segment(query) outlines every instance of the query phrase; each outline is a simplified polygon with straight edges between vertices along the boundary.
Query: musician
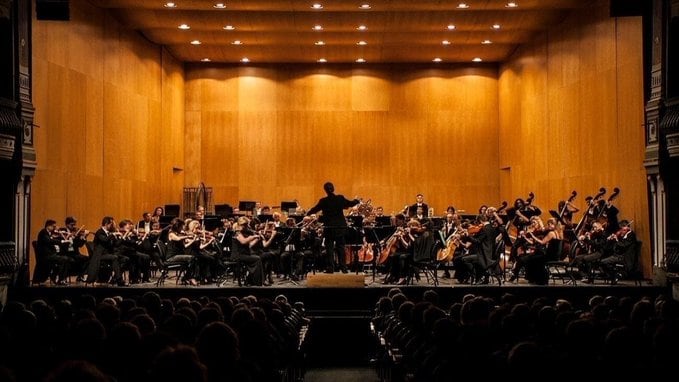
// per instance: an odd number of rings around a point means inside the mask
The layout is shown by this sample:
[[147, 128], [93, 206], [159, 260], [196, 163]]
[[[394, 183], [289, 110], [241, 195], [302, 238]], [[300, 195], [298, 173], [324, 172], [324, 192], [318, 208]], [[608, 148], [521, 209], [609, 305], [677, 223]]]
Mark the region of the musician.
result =
[[61, 230], [66, 233], [67, 240], [61, 245], [60, 251], [74, 261], [69, 262], [69, 271], [77, 275], [77, 281], [84, 281], [86, 271], [89, 260], [89, 257], [82, 254], [80, 250], [85, 246], [87, 240], [86, 239], [90, 232], [85, 229], [77, 227], [77, 218], [70, 216], [65, 218], [65, 227]]
[[250, 244], [259, 239], [254, 231], [250, 228], [250, 220], [242, 215], [234, 226], [234, 230], [235, 234], [232, 238], [231, 257], [235, 260], [243, 263], [247, 265], [248, 271], [246, 282], [251, 285], [259, 286], [263, 285], [262, 258], [251, 253], [250, 248]]
[[549, 218], [545, 230], [541, 232], [535, 229], [527, 231], [526, 235], [526, 239], [534, 248], [533, 252], [518, 258], [513, 270], [513, 274], [510, 281], [516, 280], [518, 276], [518, 270], [525, 266], [526, 268], [526, 278], [529, 282], [539, 284], [546, 284], [548, 280], [545, 271], [545, 263], [548, 261], [555, 261], [559, 259], [560, 254], [559, 252], [563, 238], [563, 234], [562, 229], [556, 218]]
[[[178, 217], [172, 220], [168, 235], [166, 259], [165, 260], [165, 266], [172, 263], [177, 264], [181, 264], [185, 270], [182, 281], [190, 285], [196, 286], [197, 282], [195, 278], [196, 272], [195, 262], [192, 255], [186, 250], [186, 239], [189, 237], [184, 230], [184, 221]], [[161, 277], [165, 277], [167, 274], [167, 269], [163, 269]]]
[[263, 285], [266, 286], [273, 285], [273, 277], [272, 279], [273, 265], [274, 261], [279, 260], [277, 256], [280, 252], [279, 248], [273, 248], [273, 243], [277, 233], [273, 227], [267, 227], [268, 223], [264, 223], [256, 227], [252, 227], [255, 229], [256, 237], [254, 241], [250, 243], [250, 253], [261, 258], [263, 270]]
[[274, 212], [272, 215], [272, 219], [274, 228], [282, 227], [284, 226], [284, 222], [281, 221], [281, 216], [282, 216], [280, 212]]
[[469, 233], [469, 231], [471, 224], [467, 219], [460, 223], [460, 230], [455, 234], [458, 245], [453, 256], [452, 263], [452, 267], [455, 272], [454, 275], [458, 283], [465, 284], [470, 283], [473, 272], [473, 265], [472, 261], [467, 261], [466, 257], [478, 253], [478, 241], [474, 241]]
[[151, 226], [153, 221], [151, 214], [148, 212], [144, 212], [142, 215], [142, 220], [140, 220], [137, 224], [137, 230], [141, 233], [148, 232], [152, 230]]
[[201, 223], [197, 220], [192, 220], [188, 225], [186, 237], [184, 241], [184, 245], [186, 249], [186, 253], [191, 256], [195, 264], [195, 275], [201, 283], [210, 283], [214, 281], [213, 279], [217, 274], [217, 260], [214, 252], [210, 252], [207, 248], [214, 243], [215, 238], [210, 232], [209, 236], [205, 231], [200, 229]]
[[384, 216], [384, 208], [381, 206], [377, 206], [375, 209], [375, 217], [380, 217]]
[[636, 261], [636, 246], [637, 240], [635, 232], [631, 228], [630, 222], [626, 220], [619, 221], [620, 229], [616, 232], [608, 236], [608, 240], [612, 245], [612, 255], [604, 258], [600, 261], [601, 268], [611, 282], [611, 284], [616, 284], [620, 277], [624, 277], [628, 272], [632, 271]]
[[419, 193], [416, 196], [416, 201], [414, 204], [407, 206], [404, 211], [407, 217], [411, 218], [417, 215], [417, 207], [422, 207], [422, 215], [428, 216], [429, 209], [428, 205], [424, 202], [424, 198], [423, 194]]
[[205, 207], [203, 206], [198, 206], [193, 218], [193, 220], [198, 220], [196, 221], [202, 222], [202, 221], [205, 216]]
[[[448, 212], [446, 215], [446, 220], [440, 230], [441, 232], [441, 237], [443, 241], [442, 245], [445, 246], [447, 242], [451, 235], [452, 235], [457, 231], [459, 226], [459, 222], [456, 218], [457, 214]], [[448, 268], [444, 268], [443, 278], [450, 278], [451, 276]]]
[[486, 211], [477, 217], [479, 221], [476, 229], [478, 233], [468, 236], [473, 245], [469, 249], [470, 254], [462, 259], [467, 266], [469, 272], [473, 272], [475, 283], [488, 284], [489, 282], [487, 270], [494, 260], [494, 255], [496, 239], [499, 233], [497, 227], [490, 223]]
[[154, 210], [152, 217], [151, 217], [153, 221], [159, 222], [160, 221], [160, 217], [165, 215], [164, 210], [164, 208], [160, 206], [157, 206]]
[[385, 242], [385, 248], [381, 251], [385, 252], [380, 257], [388, 256], [385, 261], [387, 271], [383, 281], [385, 284], [396, 283], [400, 283], [405, 284], [406, 276], [405, 268], [407, 259], [409, 254], [410, 242], [405, 233], [406, 229], [406, 216], [403, 214], [396, 214], [393, 218], [393, 224], [396, 230]]
[[354, 206], [360, 203], [359, 199], [348, 200], [342, 195], [335, 194], [335, 190], [334, 185], [330, 182], [326, 182], [323, 187], [327, 195], [326, 197], [320, 199], [316, 205], [307, 212], [306, 216], [319, 212], [323, 212], [320, 220], [324, 226], [324, 230], [323, 234], [327, 260], [325, 273], [334, 273], [334, 263], [335, 249], [336, 247], [339, 267], [343, 274], [349, 272], [342, 260], [345, 252], [345, 237], [347, 225], [343, 210]]
[[584, 282], [589, 283], [593, 282], [593, 275], [592, 271], [594, 266], [604, 255], [609, 253], [608, 249], [610, 246], [604, 231], [603, 225], [599, 222], [595, 221], [592, 225], [592, 229], [579, 237], [577, 244], [580, 250], [576, 254], [573, 263], [578, 269]]
[[65, 240], [57, 230], [57, 225], [55, 220], [47, 219], [42, 230], [38, 234], [37, 238], [36, 259], [36, 265], [33, 276], [33, 283], [42, 283], [51, 277], [53, 282], [58, 285], [65, 285], [68, 272], [68, 268], [69, 258], [60, 253], [60, 246]]
[[310, 216], [304, 216], [302, 220], [301, 227], [296, 227], [295, 220], [291, 218], [286, 221], [286, 230], [284, 231], [287, 236], [283, 238], [280, 259], [281, 278], [285, 279], [289, 279], [293, 281], [298, 281], [303, 272], [303, 264], [306, 248], [308, 245], [308, 255], [311, 255], [311, 245], [304, 242], [308, 240], [312, 236], [316, 237], [312, 226], [315, 220]]
[[142, 243], [145, 237], [140, 236], [134, 228], [131, 220], [123, 219], [119, 224], [119, 231], [122, 235], [115, 248], [115, 252], [119, 259], [122, 257], [127, 259], [126, 262], [128, 267], [130, 283], [135, 284], [141, 282], [150, 282], [150, 255], [139, 251]]
[[561, 219], [565, 230], [571, 229], [572, 230], [574, 226], [573, 217], [575, 213], [579, 212], [579, 209], [569, 201], [561, 200], [558, 204], [558, 210], [561, 214]]
[[418, 206], [416, 209], [415, 215], [412, 217], [422, 224], [424, 224], [427, 218], [427, 216], [424, 210], [424, 207], [422, 206]]
[[86, 283], [93, 283], [97, 281], [109, 281], [107, 280], [98, 280], [101, 261], [106, 261], [110, 262], [112, 271], [110, 281], [120, 286], [125, 286], [129, 285], [124, 279], [122, 271], [122, 264], [127, 260], [116, 255], [115, 250], [118, 243], [122, 236], [118, 231], [114, 218], [110, 216], [105, 216], [102, 220], [101, 226], [95, 233], [93, 241], [93, 254], [88, 266]]

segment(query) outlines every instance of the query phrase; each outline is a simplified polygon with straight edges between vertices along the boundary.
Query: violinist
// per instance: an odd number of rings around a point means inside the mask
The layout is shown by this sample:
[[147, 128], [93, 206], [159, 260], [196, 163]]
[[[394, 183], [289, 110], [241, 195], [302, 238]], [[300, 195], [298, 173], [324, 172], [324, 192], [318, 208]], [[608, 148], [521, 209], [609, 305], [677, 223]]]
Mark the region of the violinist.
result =
[[[607, 240], [612, 246], [612, 254], [604, 258], [600, 261], [601, 268], [611, 282], [611, 284], [616, 284], [619, 279], [626, 276], [627, 273], [631, 271], [636, 263], [636, 246], [637, 240], [635, 232], [632, 230], [630, 221], [623, 220], [619, 222], [620, 227], [618, 231], [608, 236]], [[618, 271], [621, 267], [622, 271]]]
[[281, 252], [278, 248], [274, 248], [274, 240], [278, 233], [270, 222], [267, 222], [256, 228], [256, 239], [250, 243], [250, 253], [261, 258], [262, 262], [264, 279], [262, 284], [265, 286], [273, 285], [273, 263], [279, 259], [277, 255]]
[[65, 218], [65, 226], [62, 230], [67, 238], [66, 242], [61, 244], [61, 252], [73, 260], [70, 264], [70, 270], [77, 275], [77, 281], [84, 281], [85, 274], [89, 258], [81, 253], [81, 249], [85, 246], [87, 236], [91, 233], [83, 227], [77, 228], [77, 218], [70, 216]]
[[187, 234], [184, 240], [184, 245], [186, 249], [186, 253], [192, 257], [195, 265], [193, 270], [194, 278], [187, 281], [192, 285], [196, 284], [196, 276], [200, 281], [200, 283], [210, 283], [214, 281], [213, 279], [217, 274], [217, 260], [213, 253], [208, 250], [208, 247], [214, 243], [215, 238], [210, 232], [209, 236], [205, 229], [201, 229], [201, 223], [197, 220], [191, 220], [188, 225], [187, 230]]
[[[469, 248], [470, 254], [463, 259], [464, 263], [467, 264], [467, 270], [475, 275], [474, 279], [476, 283], [487, 284], [489, 283], [488, 267], [492, 264], [495, 259], [495, 247], [496, 239], [499, 234], [498, 228], [489, 222], [487, 210], [483, 214], [478, 216], [479, 224], [475, 227], [473, 226], [467, 229], [469, 238], [472, 244]], [[472, 233], [472, 228], [476, 228], [473, 230], [477, 233]]]
[[543, 285], [547, 283], [548, 279], [545, 269], [545, 263], [548, 261], [554, 261], [558, 260], [560, 255], [559, 251], [563, 238], [563, 232], [561, 227], [556, 218], [548, 218], [546, 228], [542, 228], [542, 224], [539, 217], [534, 217], [536, 223], [524, 234], [524, 238], [533, 249], [528, 255], [520, 256], [514, 264], [510, 281], [516, 280], [522, 267], [526, 268], [526, 278], [529, 282]]
[[580, 251], [576, 252], [573, 264], [577, 267], [584, 282], [589, 283], [593, 282], [594, 276], [592, 272], [594, 264], [598, 263], [600, 259], [604, 257], [604, 255], [609, 253], [610, 246], [604, 231], [603, 225], [597, 221], [592, 222], [592, 229], [579, 237], [577, 244]]
[[460, 225], [459, 230], [454, 235], [456, 236], [452, 239], [457, 242], [457, 246], [453, 255], [452, 266], [457, 283], [464, 284], [471, 282], [471, 277], [473, 274], [473, 263], [464, 259], [471, 254], [473, 250], [473, 246], [477, 244], [469, 233], [469, 229], [471, 226], [470, 221], [465, 219]]
[[[182, 219], [178, 218], [174, 218], [171, 223], [168, 235], [166, 258], [164, 260], [165, 265], [172, 263], [177, 264], [181, 264], [186, 270], [181, 281], [194, 286], [198, 284], [195, 278], [195, 267], [192, 261], [193, 256], [189, 254], [186, 248], [185, 243], [189, 236], [184, 230], [184, 223]], [[167, 269], [164, 267], [161, 277], [167, 276]]]
[[55, 220], [47, 219], [43, 229], [38, 233], [36, 251], [36, 265], [33, 276], [33, 283], [44, 283], [49, 277], [56, 285], [65, 285], [68, 272], [68, 268], [69, 258], [60, 252], [60, 246], [65, 240], [61, 233], [57, 232], [57, 225]]
[[109, 280], [98, 280], [101, 261], [106, 261], [110, 262], [112, 269], [112, 273], [110, 277], [110, 282], [122, 286], [127, 286], [123, 276], [121, 264], [126, 260], [120, 257], [115, 253], [116, 247], [122, 235], [118, 231], [114, 218], [110, 216], [105, 216], [102, 220], [101, 226], [95, 233], [93, 244], [93, 253], [88, 265], [86, 283], [93, 283], [98, 281], [108, 282]]
[[130, 284], [136, 284], [142, 282], [150, 282], [150, 255], [140, 251], [142, 242], [144, 237], [140, 236], [134, 228], [132, 221], [128, 219], [122, 219], [119, 224], [119, 231], [122, 235], [119, 241], [115, 251], [119, 258], [125, 258], [129, 274]]
[[[280, 277], [285, 280], [289, 278], [291, 281], [298, 281], [303, 272], [303, 263], [305, 255], [305, 241], [308, 241], [312, 236], [315, 237], [315, 231], [312, 226], [315, 220], [310, 216], [304, 216], [301, 223], [301, 227], [296, 227], [295, 220], [292, 218], [287, 219], [285, 230], [280, 232], [283, 236], [280, 254], [280, 265], [279, 263]], [[311, 255], [310, 251], [308, 254]]]
[[252, 254], [250, 248], [253, 242], [260, 239], [250, 227], [250, 220], [246, 217], [242, 215], [234, 226], [234, 235], [232, 239], [231, 255], [232, 259], [246, 264], [248, 269], [248, 277], [246, 281], [247, 284], [259, 286], [263, 285], [262, 259], [258, 256]]

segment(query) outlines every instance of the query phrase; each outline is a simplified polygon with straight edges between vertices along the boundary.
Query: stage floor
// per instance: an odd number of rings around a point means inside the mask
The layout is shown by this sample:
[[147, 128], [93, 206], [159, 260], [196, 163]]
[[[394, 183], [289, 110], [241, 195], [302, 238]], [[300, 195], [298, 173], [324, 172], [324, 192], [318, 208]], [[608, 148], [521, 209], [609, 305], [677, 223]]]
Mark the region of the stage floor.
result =
[[[461, 300], [465, 294], [473, 294], [498, 299], [508, 292], [527, 302], [539, 297], [551, 299], [565, 298], [576, 304], [585, 304], [591, 296], [595, 295], [639, 298], [643, 297], [654, 298], [661, 294], [672, 294], [669, 286], [657, 286], [648, 281], [636, 282], [623, 279], [614, 286], [597, 279], [592, 285], [578, 281], [575, 285], [565, 284], [559, 280], [552, 281], [547, 285], [537, 285], [531, 284], [522, 279], [515, 283], [504, 282], [500, 285], [496, 282], [484, 285], [460, 284], [453, 279], [443, 277], [443, 271], [438, 272], [438, 286], [434, 286], [432, 281], [422, 276], [411, 285], [383, 284], [383, 275], [377, 274], [373, 277], [372, 273], [362, 274], [351, 273], [346, 275], [339, 273], [329, 275], [315, 274], [337, 278], [347, 277], [353, 279], [352, 283], [345, 285], [328, 283], [324, 280], [318, 286], [309, 286], [309, 280], [315, 276], [310, 273], [306, 279], [295, 282], [274, 276], [272, 286], [239, 286], [237, 282], [231, 278], [219, 283], [194, 286], [183, 285], [172, 278], [159, 285], [154, 282], [137, 284], [122, 287], [106, 284], [87, 285], [79, 282], [62, 286], [52, 285], [48, 283], [39, 286], [21, 287], [11, 287], [8, 298], [26, 301], [41, 298], [54, 301], [65, 298], [72, 299], [84, 294], [91, 294], [98, 298], [114, 296], [137, 297], [148, 291], [155, 291], [163, 298], [176, 299], [182, 297], [195, 298], [199, 297], [238, 296], [253, 295], [262, 298], [274, 298], [281, 294], [287, 296], [291, 302], [302, 301], [311, 314], [356, 314], [363, 315], [371, 313], [379, 297], [386, 295], [391, 288], [400, 288], [409, 298], [418, 301], [425, 290], [434, 289], [439, 294], [442, 307]], [[363, 280], [362, 285], [354, 283], [357, 277]]]

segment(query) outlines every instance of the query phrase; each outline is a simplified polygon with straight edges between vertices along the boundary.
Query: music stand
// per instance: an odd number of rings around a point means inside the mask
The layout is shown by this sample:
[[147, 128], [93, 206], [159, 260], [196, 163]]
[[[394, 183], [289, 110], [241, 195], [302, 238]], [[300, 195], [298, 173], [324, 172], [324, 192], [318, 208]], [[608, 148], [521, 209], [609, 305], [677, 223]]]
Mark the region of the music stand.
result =
[[221, 204], [219, 205], [215, 205], [215, 215], [221, 216], [222, 218], [226, 218], [231, 215], [233, 214], [233, 208], [231, 205], [227, 204]]
[[[345, 251], [348, 247], [351, 252], [352, 258], [351, 262], [355, 268], [357, 274], [359, 273], [358, 260], [358, 252], [359, 248], [363, 246], [363, 237], [360, 226], [350, 226], [347, 227], [344, 235], [345, 239]], [[360, 218], [360, 223], [362, 221], [362, 216], [350, 216], [353, 218]], [[344, 256], [347, 254], [340, 254]], [[338, 261], [342, 261], [339, 258]], [[338, 253], [338, 258], [340, 255]], [[359, 219], [355, 219], [358, 221]]]
[[247, 216], [248, 213], [252, 213], [256, 207], [256, 202], [254, 201], [239, 201], [239, 207], [238, 207], [241, 212], [245, 212]]
[[159, 217], [159, 223], [162, 229], [170, 225], [173, 219], [177, 217], [175, 216], [167, 215], [163, 215]]
[[180, 205], [178, 204], [166, 204], [164, 207], [165, 215], [176, 217], [180, 216]]
[[258, 221], [262, 222], [273, 221], [273, 215], [271, 214], [261, 214], [256, 217], [260, 220]]
[[208, 215], [203, 218], [203, 222], [204, 228], [207, 231], [212, 231], [217, 228], [221, 227], [223, 224], [221, 220], [222, 218], [219, 216], [212, 215]]
[[362, 228], [363, 224], [363, 216], [357, 215], [350, 215], [352, 216], [347, 216], [347, 220], [349, 220], [349, 226], [351, 227], [358, 228]]
[[379, 216], [375, 218], [376, 226], [391, 226], [391, 216]]
[[282, 211], [289, 215], [296, 214], [296, 211], [298, 206], [297, 202], [294, 202], [285, 201], [281, 202], [281, 211]]

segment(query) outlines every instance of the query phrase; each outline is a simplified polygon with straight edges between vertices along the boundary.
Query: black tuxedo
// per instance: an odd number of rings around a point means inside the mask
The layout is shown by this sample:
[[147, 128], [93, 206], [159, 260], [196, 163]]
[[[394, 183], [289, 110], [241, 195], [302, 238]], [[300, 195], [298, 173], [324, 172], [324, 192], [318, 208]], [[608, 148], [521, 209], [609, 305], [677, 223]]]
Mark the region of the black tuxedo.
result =
[[[106, 260], [111, 262], [112, 270], [118, 282], [122, 282], [122, 277], [120, 265], [118, 257], [115, 253], [116, 246], [120, 240], [100, 227], [95, 233], [93, 244], [93, 250], [87, 271], [87, 277], [86, 282], [91, 283], [96, 282], [102, 260]], [[108, 281], [106, 280], [98, 280], [101, 281]]]
[[334, 271], [334, 259], [335, 245], [337, 248], [339, 268], [346, 273], [346, 267], [343, 261], [346, 229], [347, 225], [343, 210], [354, 206], [360, 203], [359, 199], [349, 200], [342, 195], [329, 194], [325, 197], [320, 199], [318, 203], [307, 212], [307, 216], [321, 211], [322, 213], [320, 220], [324, 225], [324, 234], [327, 260], [326, 271], [330, 272]]
[[33, 283], [42, 283], [51, 277], [54, 282], [58, 276], [60, 282], [64, 281], [68, 272], [68, 258], [59, 254], [59, 247], [61, 243], [61, 239], [53, 239], [51, 233], [44, 227], [38, 234], [36, 245], [36, 264], [33, 275]]

